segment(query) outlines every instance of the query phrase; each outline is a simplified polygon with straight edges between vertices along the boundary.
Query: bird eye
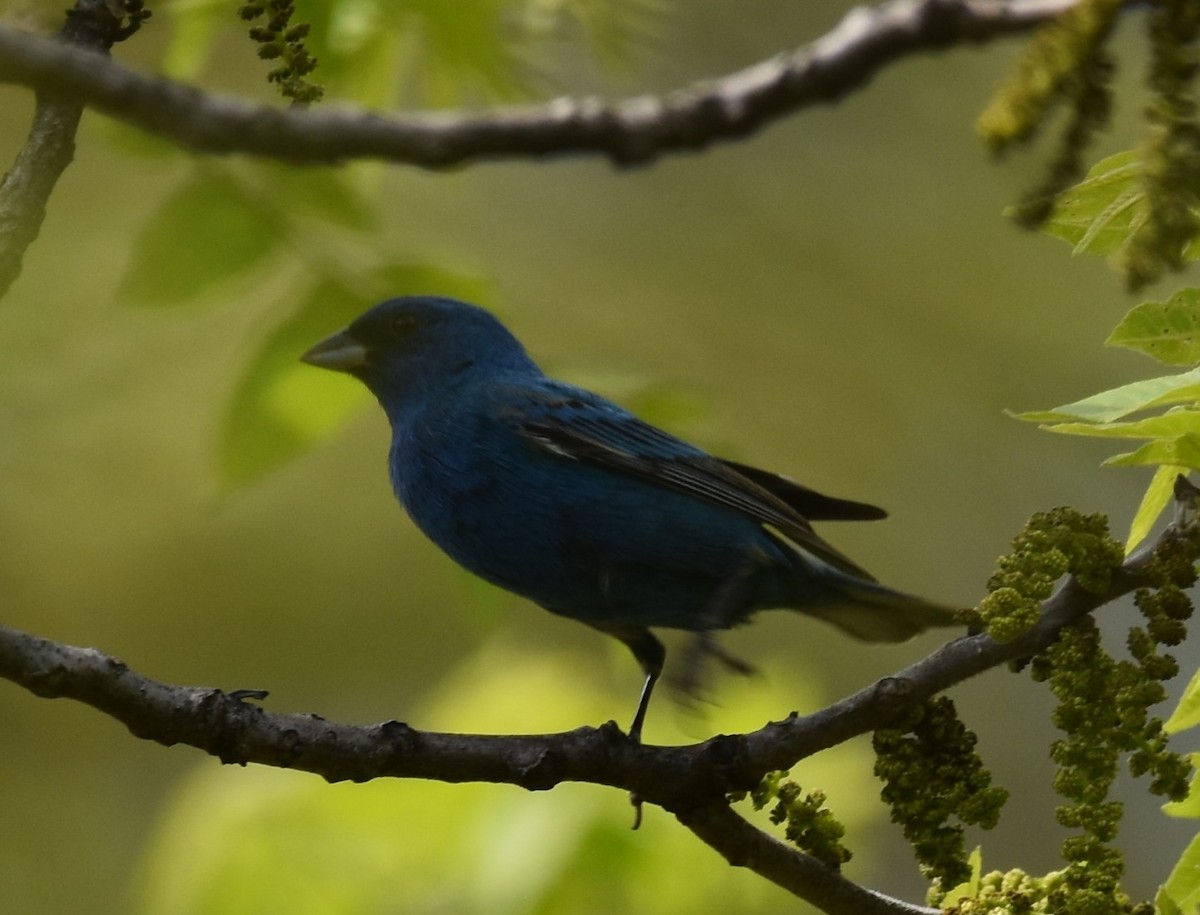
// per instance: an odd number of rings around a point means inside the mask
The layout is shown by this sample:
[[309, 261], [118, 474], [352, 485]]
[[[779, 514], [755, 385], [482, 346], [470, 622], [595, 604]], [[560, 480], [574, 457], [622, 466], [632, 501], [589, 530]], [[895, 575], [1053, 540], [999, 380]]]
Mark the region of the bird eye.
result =
[[391, 326], [391, 331], [394, 338], [399, 339], [406, 337], [416, 330], [418, 323], [414, 316], [407, 314], [402, 314], [394, 317]]

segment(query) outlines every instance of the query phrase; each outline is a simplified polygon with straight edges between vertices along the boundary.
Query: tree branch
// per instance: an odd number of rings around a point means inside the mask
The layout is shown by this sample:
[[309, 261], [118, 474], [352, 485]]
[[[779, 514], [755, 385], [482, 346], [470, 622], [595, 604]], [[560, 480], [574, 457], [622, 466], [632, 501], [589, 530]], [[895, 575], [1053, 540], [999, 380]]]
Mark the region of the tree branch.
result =
[[789, 768], [804, 757], [890, 723], [898, 712], [972, 676], [1011, 660], [1027, 657], [1053, 641], [1062, 627], [1136, 588], [1153, 584], [1149, 569], [1160, 550], [1183, 544], [1193, 562], [1200, 556], [1200, 527], [1196, 515], [1196, 491], [1181, 479], [1177, 486], [1177, 519], [1161, 536], [1124, 561], [1103, 594], [1090, 593], [1070, 577], [1044, 605], [1040, 621], [1023, 637], [1001, 644], [984, 634], [966, 636], [944, 645], [925, 659], [821, 711], [769, 724], [750, 735], [718, 736], [694, 746], [658, 747], [631, 743], [613, 723], [542, 736], [488, 736], [421, 732], [395, 720], [372, 726], [344, 726], [315, 716], [273, 713], [245, 701], [245, 693], [167, 685], [139, 675], [118, 660], [93, 649], [73, 647], [0, 626], [0, 675], [45, 698], [65, 697], [84, 702], [124, 723], [135, 736], [169, 745], [186, 743], [231, 764], [252, 762], [313, 772], [330, 781], [399, 777], [506, 783], [541, 791], [567, 780], [624, 788], [644, 802], [664, 807], [734, 865], [745, 866], [833, 914], [915, 915], [928, 911], [864, 890], [813, 859], [760, 832], [728, 808], [726, 794], [754, 787], [766, 772]]
[[714, 803], [677, 814], [677, 818], [699, 838], [719, 853], [733, 866], [746, 867], [831, 915], [940, 915], [940, 909], [917, 906], [859, 886], [810, 856], [803, 854], [750, 824], [724, 803]]
[[[771, 724], [745, 737], [748, 769], [766, 772], [789, 768], [795, 762], [882, 726], [901, 711], [970, 678], [1005, 663], [1032, 656], [1055, 640], [1063, 627], [1104, 605], [1148, 584], [1145, 574], [1159, 543], [1183, 536], [1180, 528], [1171, 528], [1154, 544], [1135, 553], [1115, 575], [1108, 591], [1101, 596], [1087, 591], [1070, 577], [1051, 598], [1044, 602], [1038, 624], [1016, 640], [1000, 644], [984, 634], [965, 637], [947, 643], [922, 660], [816, 713]], [[1200, 547], [1196, 547], [1194, 557], [1200, 559]]]
[[[34, 119], [25, 145], [19, 153], [11, 169], [0, 182], [0, 298], [4, 295], [20, 274], [24, 253], [36, 238], [45, 216], [47, 201], [62, 174], [73, 159], [75, 134], [83, 111], [83, 103], [71, 96], [64, 96], [48, 88], [39, 88]], [[115, 18], [105, 0], [77, 0], [56, 40], [36, 39], [57, 49], [107, 61], [107, 51], [124, 35], [121, 21]]]
[[56, 92], [191, 149], [213, 153], [244, 153], [306, 163], [327, 163], [356, 158], [375, 158], [439, 169], [482, 159], [540, 158], [570, 154], [599, 154], [622, 166], [649, 162], [668, 152], [702, 149], [716, 142], [740, 138], [804, 107], [836, 101], [862, 86], [887, 65], [907, 56], [1027, 31], [1072, 6], [1075, 0], [890, 0], [874, 8], [856, 8], [823, 38], [714, 81], [694, 84], [663, 96], [644, 96], [610, 103], [594, 98], [562, 98], [543, 105], [517, 106], [479, 113], [447, 112], [384, 116], [350, 108], [280, 109], [209, 94], [165, 79], [137, 74], [106, 58], [17, 31], [0, 28], [0, 81]]

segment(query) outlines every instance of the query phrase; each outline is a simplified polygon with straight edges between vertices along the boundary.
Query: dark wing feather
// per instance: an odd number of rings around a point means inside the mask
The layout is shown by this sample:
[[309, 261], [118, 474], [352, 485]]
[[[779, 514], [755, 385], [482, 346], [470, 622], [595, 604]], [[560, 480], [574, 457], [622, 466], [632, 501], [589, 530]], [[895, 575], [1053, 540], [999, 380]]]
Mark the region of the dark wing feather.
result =
[[876, 520], [886, 518], [888, 513], [883, 509], [870, 504], [828, 496], [781, 476], [730, 460], [716, 459], [735, 472], [757, 484], [810, 521], [839, 520]]
[[[573, 392], [566, 397], [535, 397], [527, 403], [530, 408], [519, 417], [508, 414], [531, 441], [550, 453], [607, 467], [738, 512], [778, 531], [807, 553], [844, 572], [872, 581], [872, 576], [817, 535], [806, 518], [780, 496], [732, 464], [718, 460], [606, 402], [592, 400], [583, 392]], [[771, 478], [773, 486], [795, 496], [785, 485], [807, 493], [813, 492], [758, 470], [754, 475]]]

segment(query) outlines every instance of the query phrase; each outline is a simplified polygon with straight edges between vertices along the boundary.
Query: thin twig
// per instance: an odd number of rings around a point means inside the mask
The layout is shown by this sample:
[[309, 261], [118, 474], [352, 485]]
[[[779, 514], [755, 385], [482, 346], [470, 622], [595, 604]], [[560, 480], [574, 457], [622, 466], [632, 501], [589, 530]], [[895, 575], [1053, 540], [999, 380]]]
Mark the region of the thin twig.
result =
[[714, 803], [676, 815], [678, 819], [699, 838], [723, 856], [731, 865], [746, 867], [831, 915], [940, 915], [940, 910], [919, 906], [861, 887], [809, 855], [800, 854], [793, 848], [753, 826], [724, 803]]
[[[50, 194], [74, 156], [74, 140], [84, 103], [69, 94], [60, 94], [50, 87], [39, 87], [34, 118], [25, 145], [0, 183], [0, 299], [20, 274], [24, 253], [36, 238], [43, 223]], [[37, 39], [67, 53], [85, 54], [90, 58], [108, 61], [107, 52], [122, 35], [122, 22], [114, 17], [105, 0], [77, 0], [74, 8], [68, 11], [66, 24], [55, 40]]]

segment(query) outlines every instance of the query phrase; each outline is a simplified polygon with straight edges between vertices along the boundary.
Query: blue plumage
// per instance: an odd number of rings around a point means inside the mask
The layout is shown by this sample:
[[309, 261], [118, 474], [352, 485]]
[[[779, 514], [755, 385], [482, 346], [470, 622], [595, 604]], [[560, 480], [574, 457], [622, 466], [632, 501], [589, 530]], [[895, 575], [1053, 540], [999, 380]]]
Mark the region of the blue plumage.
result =
[[625, 641], [642, 665], [647, 678], [630, 735], [638, 739], [650, 695], [666, 654], [648, 627], [671, 627], [699, 633], [686, 678], [707, 654], [745, 668], [715, 646], [711, 633], [741, 623], [758, 610], [787, 606], [825, 619], [855, 636], [874, 641], [900, 641], [930, 626], [953, 624], [951, 610], [884, 587], [813, 532], [810, 519], [877, 519], [885, 514], [870, 505], [827, 497], [767, 472], [717, 458], [642, 421], [599, 395], [544, 376], [516, 339], [491, 314], [474, 306], [441, 297], [412, 297], [386, 301], [304, 354], [305, 362], [354, 374], [377, 396], [393, 428], [389, 467], [395, 493], [417, 525], [454, 560], [480, 576], [561, 615], [577, 619]]

